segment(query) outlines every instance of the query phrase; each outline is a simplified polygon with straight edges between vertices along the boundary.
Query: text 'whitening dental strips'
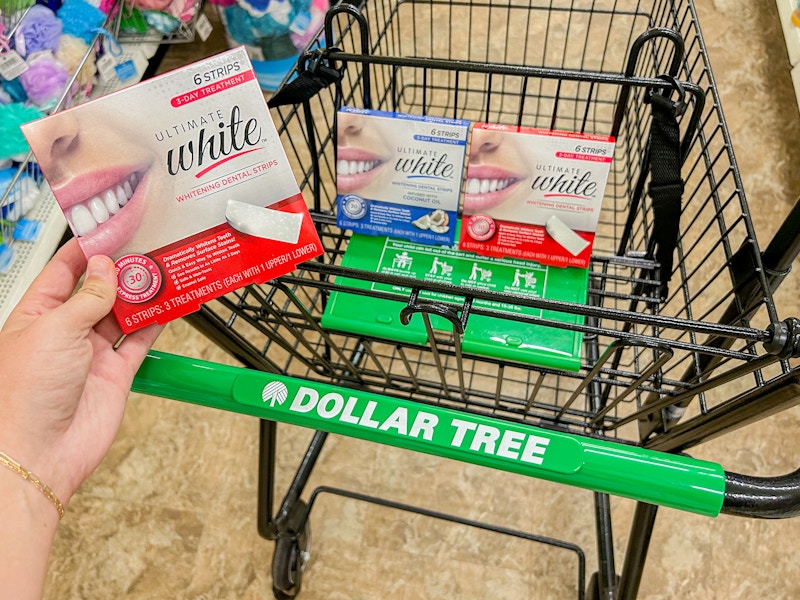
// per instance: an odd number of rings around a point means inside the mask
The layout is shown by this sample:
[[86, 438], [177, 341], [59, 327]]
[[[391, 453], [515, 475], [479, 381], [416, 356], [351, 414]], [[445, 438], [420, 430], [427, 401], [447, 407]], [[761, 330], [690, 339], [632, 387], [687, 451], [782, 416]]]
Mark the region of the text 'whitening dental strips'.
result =
[[118, 277], [117, 301], [113, 310], [125, 334], [153, 323], [164, 323], [195, 311], [203, 303], [248, 284], [264, 282], [294, 270], [298, 264], [321, 254], [323, 249], [290, 166], [246, 52], [239, 47], [28, 124], [22, 128], [54, 196], [86, 256], [105, 254], [115, 260]]
[[588, 267], [614, 149], [614, 137], [491, 124], [474, 123], [469, 148], [459, 248], [487, 256], [527, 259], [554, 266]]

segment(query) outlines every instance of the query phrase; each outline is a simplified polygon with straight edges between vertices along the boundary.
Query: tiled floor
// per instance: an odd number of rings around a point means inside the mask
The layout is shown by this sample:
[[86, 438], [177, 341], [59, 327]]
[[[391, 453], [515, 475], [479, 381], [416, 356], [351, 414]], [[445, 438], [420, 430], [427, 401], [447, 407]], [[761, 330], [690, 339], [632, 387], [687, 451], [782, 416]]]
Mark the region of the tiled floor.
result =
[[[73, 500], [56, 540], [46, 594], [46, 599], [179, 598], [229, 599], [271, 597], [270, 563], [273, 544], [258, 537], [255, 526], [258, 426], [255, 419], [133, 394], [119, 437], [106, 461]], [[482, 533], [344, 499], [323, 496], [312, 516], [312, 556], [301, 597], [310, 600], [405, 598], [410, 599], [575, 598], [575, 561], [565, 552], [493, 534]], [[791, 89], [788, 62], [774, 1], [744, 2], [733, 0], [697, 0], [698, 10], [759, 239], [767, 241], [800, 192], [800, 114]], [[312, 478], [312, 485], [331, 484], [574, 542], [587, 550], [588, 574], [596, 570], [591, 493], [363, 442], [332, 437]], [[659, 515], [639, 597], [650, 599], [770, 598], [776, 600], [800, 597], [800, 570], [796, 558], [800, 543], [800, 521], [756, 521], [723, 516], [713, 520], [663, 508]], [[800, 412], [795, 409], [698, 448], [694, 454], [748, 474], [776, 474], [794, 470], [800, 462]], [[233, 364], [232, 360], [182, 322], [171, 323], [156, 345], [159, 349]], [[310, 437], [309, 431], [280, 426], [277, 490], [284, 491]], [[219, 28], [206, 43], [172, 48], [163, 67], [175, 66], [225, 47]], [[617, 549], [624, 549], [633, 502], [612, 500]], [[788, 277], [776, 298], [782, 316], [800, 315], [796, 277]]]

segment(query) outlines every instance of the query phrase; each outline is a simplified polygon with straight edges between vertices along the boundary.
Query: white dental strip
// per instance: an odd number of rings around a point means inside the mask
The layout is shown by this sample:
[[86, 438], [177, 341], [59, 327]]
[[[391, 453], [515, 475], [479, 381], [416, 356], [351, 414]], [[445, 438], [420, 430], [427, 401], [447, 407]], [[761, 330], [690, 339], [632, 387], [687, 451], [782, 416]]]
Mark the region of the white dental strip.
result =
[[555, 215], [551, 215], [546, 221], [545, 226], [548, 233], [554, 240], [574, 256], [578, 256], [589, 244], [590, 242], [582, 238], [566, 225]]
[[284, 212], [229, 199], [227, 204], [226, 215], [227, 222], [235, 229], [243, 233], [266, 239], [297, 244], [303, 219], [303, 214]]

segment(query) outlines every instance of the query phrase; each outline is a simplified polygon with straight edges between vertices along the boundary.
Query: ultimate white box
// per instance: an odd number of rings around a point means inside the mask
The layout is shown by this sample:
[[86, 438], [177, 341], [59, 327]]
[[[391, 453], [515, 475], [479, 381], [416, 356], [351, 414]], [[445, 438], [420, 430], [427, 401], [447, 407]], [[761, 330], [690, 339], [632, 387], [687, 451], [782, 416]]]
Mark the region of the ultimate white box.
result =
[[357, 233], [398, 237], [425, 244], [453, 245], [467, 141], [470, 122], [463, 120], [348, 107], [342, 107], [337, 114], [337, 226]]
[[554, 266], [588, 267], [593, 243], [614, 151], [615, 141], [613, 137], [495, 124], [475, 123], [470, 141], [459, 248], [487, 256], [520, 258]]
[[124, 333], [155, 323], [164, 323], [194, 311], [203, 303], [249, 283], [260, 283], [292, 271], [297, 264], [322, 253], [322, 247], [286, 156], [245, 49], [237, 48], [22, 126], [41, 169], [85, 255], [106, 254], [115, 260], [118, 274], [118, 297], [114, 311]]

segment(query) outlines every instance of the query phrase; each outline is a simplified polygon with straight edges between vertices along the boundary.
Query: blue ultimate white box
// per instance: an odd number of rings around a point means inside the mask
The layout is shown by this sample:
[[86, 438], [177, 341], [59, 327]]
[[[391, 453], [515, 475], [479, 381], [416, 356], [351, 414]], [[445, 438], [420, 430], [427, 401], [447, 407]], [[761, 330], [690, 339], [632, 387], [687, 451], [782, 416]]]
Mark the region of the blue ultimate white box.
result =
[[337, 226], [359, 233], [403, 238], [420, 243], [453, 245], [470, 121], [346, 107], [342, 107], [337, 116]]

